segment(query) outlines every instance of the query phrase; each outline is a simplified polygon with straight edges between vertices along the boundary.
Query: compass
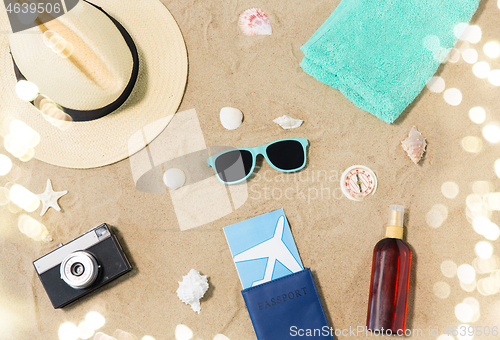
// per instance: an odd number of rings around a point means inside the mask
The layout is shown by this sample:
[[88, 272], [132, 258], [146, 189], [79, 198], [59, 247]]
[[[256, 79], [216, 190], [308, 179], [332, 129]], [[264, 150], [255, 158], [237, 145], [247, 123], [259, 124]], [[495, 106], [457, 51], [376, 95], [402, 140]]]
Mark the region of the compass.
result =
[[346, 197], [352, 200], [359, 201], [363, 200], [367, 196], [374, 193], [377, 187], [377, 179], [374, 172], [366, 166], [360, 165], [354, 165], [345, 170], [341, 177], [340, 182], [341, 187], [342, 191]]

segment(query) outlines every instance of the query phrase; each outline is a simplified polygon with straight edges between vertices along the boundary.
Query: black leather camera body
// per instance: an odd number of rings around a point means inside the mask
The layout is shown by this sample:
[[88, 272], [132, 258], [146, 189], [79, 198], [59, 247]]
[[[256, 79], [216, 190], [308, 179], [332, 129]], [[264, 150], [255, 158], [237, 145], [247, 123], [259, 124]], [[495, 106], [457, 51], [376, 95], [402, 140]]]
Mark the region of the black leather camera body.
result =
[[61, 308], [117, 278], [131, 270], [132, 268], [117, 239], [107, 224], [102, 224], [68, 243], [61, 246], [33, 262], [35, 269], [54, 308]]

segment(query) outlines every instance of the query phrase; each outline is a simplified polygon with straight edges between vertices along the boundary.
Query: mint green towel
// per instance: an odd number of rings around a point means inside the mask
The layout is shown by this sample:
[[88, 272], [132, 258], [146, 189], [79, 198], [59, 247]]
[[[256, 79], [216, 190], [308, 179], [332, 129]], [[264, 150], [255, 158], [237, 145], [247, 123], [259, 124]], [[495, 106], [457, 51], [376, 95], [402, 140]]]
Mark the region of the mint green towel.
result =
[[478, 6], [480, 0], [342, 0], [333, 13], [301, 49], [306, 54], [300, 66], [309, 74], [326, 84], [338, 89], [359, 108], [369, 112], [387, 123], [392, 123], [415, 98], [437, 70], [448, 51], [455, 43], [457, 39], [453, 29], [459, 24], [468, 23]]

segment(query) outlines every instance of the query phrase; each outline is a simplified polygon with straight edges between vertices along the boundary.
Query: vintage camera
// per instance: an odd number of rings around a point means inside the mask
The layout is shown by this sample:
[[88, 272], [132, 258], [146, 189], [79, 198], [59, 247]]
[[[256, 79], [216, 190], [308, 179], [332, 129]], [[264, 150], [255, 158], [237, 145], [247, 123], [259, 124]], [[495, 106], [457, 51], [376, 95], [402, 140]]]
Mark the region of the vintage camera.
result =
[[132, 268], [115, 236], [106, 224], [102, 224], [70, 242], [58, 248], [33, 262], [33, 264], [54, 308], [61, 308], [126, 273]]

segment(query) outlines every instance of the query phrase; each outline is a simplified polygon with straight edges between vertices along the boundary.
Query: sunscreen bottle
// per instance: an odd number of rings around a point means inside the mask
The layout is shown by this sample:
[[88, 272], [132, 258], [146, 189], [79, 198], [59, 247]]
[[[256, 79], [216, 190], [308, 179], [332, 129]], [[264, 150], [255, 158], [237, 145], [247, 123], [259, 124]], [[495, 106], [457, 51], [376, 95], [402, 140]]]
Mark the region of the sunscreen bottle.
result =
[[406, 321], [410, 273], [412, 253], [408, 244], [402, 240], [403, 236], [403, 230], [404, 207], [399, 205], [391, 205], [389, 211], [389, 217], [386, 232], [386, 237], [377, 243], [373, 252], [372, 274], [371, 280], [367, 319], [367, 329], [374, 331], [379, 331], [385, 334], [404, 335], [406, 328]]

